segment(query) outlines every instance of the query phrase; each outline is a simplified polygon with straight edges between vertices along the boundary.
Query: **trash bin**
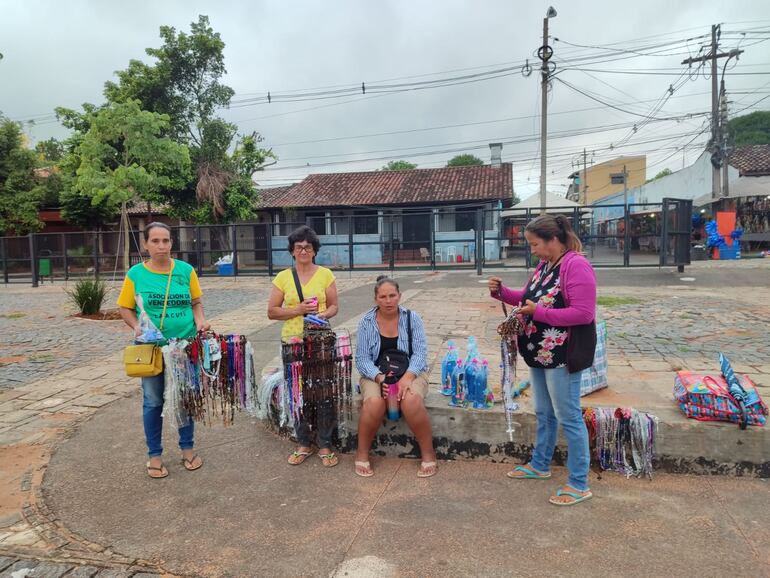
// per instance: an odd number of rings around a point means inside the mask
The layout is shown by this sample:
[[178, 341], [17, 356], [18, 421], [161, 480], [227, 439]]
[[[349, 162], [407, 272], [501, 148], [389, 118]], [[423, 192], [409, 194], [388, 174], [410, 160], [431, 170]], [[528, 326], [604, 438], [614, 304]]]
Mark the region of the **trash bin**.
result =
[[51, 260], [48, 258], [40, 258], [38, 262], [38, 276], [43, 277], [51, 276]]
[[52, 252], [48, 249], [40, 251], [40, 256], [38, 259], [38, 276], [41, 280], [45, 277], [52, 277], [52, 273], [51, 258]]
[[224, 264], [217, 265], [218, 269], [218, 274], [221, 276], [233, 276], [233, 263], [226, 263]]

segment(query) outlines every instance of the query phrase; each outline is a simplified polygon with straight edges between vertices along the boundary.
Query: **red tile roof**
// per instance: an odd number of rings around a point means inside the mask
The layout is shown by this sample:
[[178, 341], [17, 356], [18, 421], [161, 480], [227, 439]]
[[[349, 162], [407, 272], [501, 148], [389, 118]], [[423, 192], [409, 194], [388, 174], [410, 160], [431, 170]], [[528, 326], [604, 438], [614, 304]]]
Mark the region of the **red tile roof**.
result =
[[[147, 203], [143, 201], [135, 201], [132, 206], [127, 207], [127, 212], [129, 215], [140, 216], [147, 216]], [[168, 204], [153, 204], [151, 205], [152, 215], [165, 215], [168, 208]]]
[[740, 176], [763, 176], [770, 175], [770, 145], [751, 145], [738, 148], [730, 154], [729, 164], [738, 169]]
[[259, 208], [307, 207], [325, 207], [359, 205], [381, 206], [386, 205], [452, 203], [467, 201], [490, 201], [511, 199], [513, 190], [511, 163], [503, 163], [500, 167], [484, 166], [452, 167], [433, 169], [317, 174], [310, 175], [301, 182], [291, 186], [262, 190]]

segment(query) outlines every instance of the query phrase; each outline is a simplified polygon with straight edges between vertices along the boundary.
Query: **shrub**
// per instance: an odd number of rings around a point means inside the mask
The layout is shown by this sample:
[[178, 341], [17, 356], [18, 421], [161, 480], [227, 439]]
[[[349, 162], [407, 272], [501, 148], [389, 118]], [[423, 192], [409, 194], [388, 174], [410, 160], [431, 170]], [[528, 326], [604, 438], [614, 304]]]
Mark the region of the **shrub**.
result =
[[108, 288], [104, 281], [96, 278], [85, 278], [77, 281], [73, 290], [66, 291], [70, 299], [78, 308], [82, 314], [86, 315], [95, 314], [99, 312], [107, 294]]

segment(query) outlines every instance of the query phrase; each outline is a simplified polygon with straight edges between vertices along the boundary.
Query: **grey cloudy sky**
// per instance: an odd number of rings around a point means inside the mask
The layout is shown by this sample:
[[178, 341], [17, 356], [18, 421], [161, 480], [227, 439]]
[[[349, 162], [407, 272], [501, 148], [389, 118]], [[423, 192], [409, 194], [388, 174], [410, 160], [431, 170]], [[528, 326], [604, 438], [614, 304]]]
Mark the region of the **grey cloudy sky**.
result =
[[[12, 119], [40, 121], [26, 130], [34, 141], [67, 133], [48, 117], [55, 106], [77, 107], [84, 102], [101, 103], [103, 83], [133, 58], [150, 61], [143, 49], [159, 45], [158, 28], [167, 24], [186, 31], [199, 14], [207, 14], [226, 44], [227, 83], [237, 92], [234, 100], [288, 90], [392, 81], [410, 82], [475, 73], [534, 60], [533, 52], [542, 41], [542, 19], [550, 3], [559, 11], [551, 23], [559, 79], [618, 107], [658, 118], [710, 110], [710, 81], [703, 76], [679, 79], [682, 59], [697, 53], [703, 38], [677, 44], [669, 43], [710, 33], [710, 24], [723, 23], [723, 47], [744, 47], [746, 51], [725, 79], [736, 112], [770, 94], [770, 41], [770, 4], [764, 0], [725, 1], [679, 0], [560, 2], [498, 0], [282, 1], [78, 1], [0, 0], [0, 111]], [[407, 158], [422, 167], [441, 166], [460, 149], [489, 160], [488, 142], [520, 140], [504, 146], [503, 158], [514, 162], [515, 187], [522, 197], [538, 189], [539, 78], [536, 72], [527, 79], [517, 72], [495, 79], [435, 89], [302, 102], [263, 104], [221, 111], [222, 116], [237, 123], [243, 132], [258, 130], [281, 159], [258, 180], [265, 185], [276, 185], [315, 172], [379, 169], [390, 158]], [[549, 134], [572, 133], [566, 138], [549, 139], [549, 189], [563, 191], [573, 164], [585, 146], [596, 163], [623, 154], [648, 153], [648, 177], [665, 168], [677, 169], [695, 159], [708, 135], [696, 135], [707, 126], [705, 117], [643, 124], [645, 119], [603, 105], [556, 81], [550, 94]], [[670, 84], [681, 84], [659, 112], [652, 109]], [[661, 71], [670, 75], [614, 74], [606, 70]], [[770, 108], [770, 98], [745, 111]], [[640, 50], [656, 56], [639, 56], [618, 50]], [[594, 59], [581, 65], [573, 60], [581, 55]], [[350, 138], [396, 131], [415, 132]], [[579, 48], [566, 43], [614, 48]], [[618, 124], [621, 129], [597, 131]], [[610, 144], [628, 144], [609, 151]]]

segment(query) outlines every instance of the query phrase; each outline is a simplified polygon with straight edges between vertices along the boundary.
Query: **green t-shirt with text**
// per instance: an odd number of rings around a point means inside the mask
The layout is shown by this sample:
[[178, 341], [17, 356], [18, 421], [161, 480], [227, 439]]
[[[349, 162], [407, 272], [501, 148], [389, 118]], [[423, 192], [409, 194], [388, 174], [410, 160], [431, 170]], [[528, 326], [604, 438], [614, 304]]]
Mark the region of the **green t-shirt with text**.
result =
[[136, 264], [128, 271], [117, 301], [118, 306], [135, 310], [139, 317], [140, 312], [135, 298], [137, 294], [141, 295], [145, 310], [151, 320], [162, 332], [166, 339], [191, 337], [195, 335], [196, 329], [191, 302], [200, 297], [202, 293], [197, 276], [193, 267], [184, 261], [173, 260], [166, 312], [161, 328], [161, 322], [167, 285], [169, 280], [169, 273], [154, 271], [145, 263]]

